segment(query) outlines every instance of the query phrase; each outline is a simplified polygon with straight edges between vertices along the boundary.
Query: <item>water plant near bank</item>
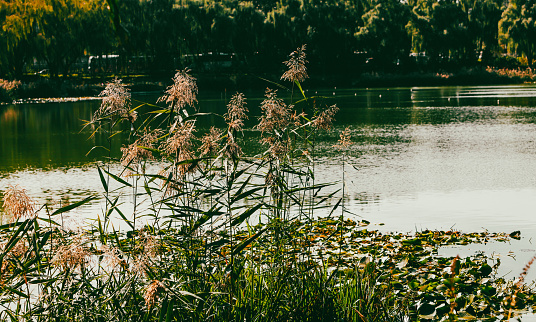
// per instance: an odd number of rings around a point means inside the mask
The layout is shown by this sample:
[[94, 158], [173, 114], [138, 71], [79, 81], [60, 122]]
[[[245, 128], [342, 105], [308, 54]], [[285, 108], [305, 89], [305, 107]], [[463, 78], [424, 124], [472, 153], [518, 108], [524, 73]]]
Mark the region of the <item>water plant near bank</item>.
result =
[[[248, 110], [246, 97], [239, 92], [232, 97], [222, 118], [226, 128], [197, 129], [197, 120], [210, 114], [196, 109], [198, 87], [189, 70], [179, 71], [157, 104], [132, 102], [129, 91], [119, 79], [109, 83], [103, 92], [101, 107], [87, 125], [95, 129], [93, 135], [104, 135], [111, 139], [100, 150], [122, 149], [122, 158], [97, 164], [96, 171], [103, 185], [103, 210], [90, 228], [69, 227], [62, 224], [62, 215], [92, 201], [92, 197], [64, 207], [36, 206], [20, 187], [11, 187], [4, 196], [4, 209], [13, 219], [0, 227], [1, 244], [0, 263], [0, 319], [15, 321], [347, 321], [388, 321], [466, 319], [492, 320], [510, 316], [514, 310], [529, 307], [534, 303], [534, 292], [520, 281], [516, 283], [492, 276], [498, 263], [482, 255], [465, 258], [442, 258], [436, 255], [439, 246], [506, 239], [510, 236], [495, 234], [462, 234], [458, 232], [424, 231], [411, 236], [400, 234], [384, 234], [366, 229], [368, 222], [351, 220], [345, 208], [344, 156], [341, 183], [320, 183], [315, 180], [315, 135], [331, 128], [337, 107], [323, 106], [321, 97], [306, 97], [301, 86], [306, 77], [305, 47], [300, 47], [289, 58], [283, 80], [291, 82], [291, 102], [280, 99], [276, 90], [267, 89], [261, 107], [262, 113], [252, 131], [257, 131], [265, 149], [254, 155], [244, 155], [242, 141]], [[129, 140], [122, 146], [113, 146], [111, 138], [122, 131], [129, 133]], [[350, 143], [351, 132], [345, 130], [338, 145], [342, 152]], [[323, 188], [342, 184], [342, 189], [326, 195]], [[122, 164], [121, 172], [113, 173], [111, 164]], [[133, 207], [124, 207], [125, 195]]]

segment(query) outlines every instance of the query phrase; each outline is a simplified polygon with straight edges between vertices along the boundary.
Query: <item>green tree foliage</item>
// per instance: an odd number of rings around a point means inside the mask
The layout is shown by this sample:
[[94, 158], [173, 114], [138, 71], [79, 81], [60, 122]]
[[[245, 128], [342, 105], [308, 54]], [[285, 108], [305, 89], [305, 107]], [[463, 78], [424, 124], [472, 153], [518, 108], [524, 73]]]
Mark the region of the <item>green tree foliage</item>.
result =
[[14, 77], [19, 78], [22, 74], [25, 63], [33, 57], [30, 54], [35, 37], [35, 31], [42, 13], [42, 8], [47, 8], [45, 1], [4, 0], [0, 0], [0, 23], [1, 27], [0, 48], [0, 76], [13, 78]]
[[263, 43], [262, 42], [262, 38], [257, 36], [252, 32], [246, 32], [249, 31], [255, 30], [262, 33], [265, 29], [264, 24], [265, 17], [263, 12], [251, 2], [248, 2], [243, 5], [237, 7], [234, 11], [234, 22], [236, 26], [236, 30], [245, 31], [240, 33], [240, 38], [235, 35], [233, 46], [235, 51], [244, 57], [245, 63], [249, 63], [253, 64], [253, 61], [249, 62], [256, 56], [254, 54], [262, 50]]
[[462, 4], [466, 13], [468, 14], [469, 22], [469, 30], [473, 43], [473, 48], [482, 55], [482, 62], [486, 65], [490, 65], [492, 56], [498, 54], [499, 50], [498, 41], [498, 29], [497, 27], [501, 18], [502, 10], [501, 11], [502, 0], [465, 0]]
[[281, 70], [279, 62], [285, 59], [287, 52], [305, 43], [312, 61], [318, 62], [310, 67], [314, 75], [325, 76], [333, 74], [350, 76], [364, 71], [364, 58], [374, 58], [368, 69], [391, 71], [395, 63], [408, 66], [409, 52], [425, 53], [431, 69], [476, 65], [480, 56], [482, 64], [490, 64], [505, 51], [499, 45], [499, 20], [502, 40], [511, 54], [525, 54], [531, 64], [533, 59], [535, 32], [535, 0], [512, 0], [503, 7], [503, 0], [290, 0], [267, 1], [263, 0], [151, 0], [0, 0], [0, 78], [21, 78], [35, 60], [46, 62], [53, 76], [72, 72], [73, 63], [82, 56], [116, 54], [122, 56], [121, 66], [125, 68], [128, 59], [142, 60], [146, 71], [168, 73], [178, 68], [190, 67], [202, 71], [204, 54], [215, 53], [233, 54], [233, 71], [260, 73]]
[[[349, 67], [353, 65], [353, 51], [363, 51], [358, 45], [357, 40], [354, 35], [362, 23], [355, 18], [363, 15], [362, 1], [347, 2], [327, 1], [313, 1], [308, 4], [304, 18], [307, 28], [307, 42], [314, 53], [310, 56], [314, 57], [314, 61], [322, 62], [320, 71], [313, 70], [313, 72], [326, 74], [328, 71], [339, 73], [354, 73], [358, 71]], [[335, 21], [339, 23], [332, 23]]]
[[37, 55], [46, 61], [52, 75], [56, 76], [61, 73], [65, 74], [69, 73], [69, 69], [72, 64], [83, 55], [85, 50], [91, 46], [99, 46], [98, 43], [106, 43], [112, 38], [107, 30], [98, 26], [106, 26], [104, 23], [104, 6], [102, 1], [48, 0], [47, 10], [43, 12], [43, 16], [40, 19], [36, 35]]
[[397, 0], [372, 0], [370, 4], [370, 9], [366, 11], [362, 17], [364, 24], [359, 29], [356, 35], [362, 47], [366, 50], [371, 53], [384, 64], [391, 62], [395, 60], [407, 57], [411, 46], [411, 42], [405, 27], [409, 20], [409, 7], [405, 4]]
[[86, 1], [64, 0], [37, 0], [27, 1], [21, 0], [9, 1], [1, 0], [0, 5], [0, 20], [2, 36], [0, 42], [1, 60], [0, 72], [5, 76], [12, 78], [20, 78], [24, 71], [25, 65], [35, 58], [46, 60], [53, 75], [67, 72], [74, 61], [82, 56], [89, 49], [97, 49], [104, 43], [108, 43], [110, 38], [103, 20], [106, 9], [103, 2], [96, 0]]
[[364, 23], [359, 29], [356, 35], [362, 47], [374, 55], [381, 63], [386, 64], [400, 58], [407, 57], [411, 44], [410, 39], [406, 31], [405, 27], [409, 20], [409, 7], [405, 4], [397, 0], [371, 0], [370, 7], [361, 18]]
[[432, 0], [417, 0], [413, 8], [412, 16], [408, 28], [412, 36], [414, 50], [418, 52], [426, 52], [432, 61], [438, 63], [450, 61], [470, 60], [474, 55], [471, 36], [469, 30], [469, 19], [460, 2], [452, 0], [430, 1]]
[[536, 0], [510, 0], [506, 9], [502, 14], [502, 17], [499, 23], [499, 27], [502, 34], [501, 41], [515, 52], [522, 53], [526, 56], [529, 66], [533, 67], [534, 54], [536, 49], [536, 45], [534, 41], [536, 38]]

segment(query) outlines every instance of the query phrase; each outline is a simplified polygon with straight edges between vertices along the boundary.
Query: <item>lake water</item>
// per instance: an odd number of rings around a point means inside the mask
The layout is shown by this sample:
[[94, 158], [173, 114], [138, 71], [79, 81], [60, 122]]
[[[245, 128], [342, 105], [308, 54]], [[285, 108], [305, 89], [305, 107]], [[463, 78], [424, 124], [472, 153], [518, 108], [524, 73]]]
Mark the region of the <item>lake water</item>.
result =
[[[337, 104], [340, 108], [336, 124], [336, 132], [321, 137], [318, 144], [320, 157], [316, 167], [317, 182], [332, 182], [342, 179], [341, 157], [331, 148], [343, 128], [350, 127], [354, 144], [350, 149], [346, 174], [350, 211], [373, 223], [385, 223], [378, 229], [405, 232], [427, 229], [455, 229], [465, 231], [521, 231], [531, 235], [536, 233], [536, 100], [536, 86], [403, 88], [352, 90], [331, 89], [307, 94], [324, 96], [327, 104]], [[93, 146], [106, 144], [102, 134], [89, 139], [92, 128], [82, 128], [83, 120], [88, 120], [101, 103], [97, 99], [75, 102], [33, 103], [0, 106], [0, 190], [11, 184], [20, 184], [41, 204], [45, 202], [71, 202], [102, 191], [93, 161], [102, 159], [103, 153], [96, 150], [86, 156]], [[211, 93], [200, 97], [199, 109], [224, 114], [226, 93]], [[247, 93], [251, 123], [259, 113], [258, 105], [263, 93]], [[202, 127], [223, 123], [214, 116], [197, 123]], [[127, 134], [114, 137], [115, 157], [119, 157], [119, 148]], [[154, 102], [155, 95], [135, 96], [139, 100]], [[86, 215], [100, 210], [96, 201], [95, 208], [84, 207]], [[254, 132], [250, 137], [252, 147], [257, 140]]]
[[[323, 95], [326, 103], [339, 105], [335, 132], [322, 135], [318, 143], [319, 153], [316, 182], [334, 182], [342, 178], [342, 157], [331, 148], [343, 128], [350, 127], [354, 144], [350, 149], [346, 173], [349, 211], [373, 223], [372, 228], [387, 231], [445, 230], [511, 232], [520, 229], [523, 240], [515, 248], [521, 258], [533, 256], [532, 236], [536, 236], [536, 85], [511, 86], [392, 88], [349, 90], [331, 89], [308, 91], [307, 95]], [[99, 135], [89, 139], [92, 128], [82, 128], [83, 120], [88, 120], [101, 103], [97, 99], [76, 102], [34, 103], [0, 106], [0, 190], [11, 184], [20, 184], [40, 204], [65, 204], [101, 193], [102, 189], [94, 162], [104, 156], [94, 151], [86, 156], [93, 146], [105, 144], [105, 138]], [[228, 93], [217, 92], [200, 97], [199, 107], [202, 112], [224, 113]], [[66, 220], [85, 221], [101, 213], [101, 203], [96, 201], [85, 206]], [[262, 92], [247, 93], [251, 124], [259, 114], [258, 104], [262, 99]], [[213, 123], [224, 124], [215, 116], [200, 120], [199, 127], [208, 127]], [[114, 137], [115, 157], [119, 156], [119, 147], [127, 134]], [[250, 131], [247, 137], [253, 150], [258, 144], [258, 134]], [[137, 99], [154, 102], [155, 95], [136, 95]]]
[[[532, 235], [536, 232], [536, 95], [536, 86], [403, 88], [356, 90], [331, 89], [307, 94], [324, 96], [326, 103], [339, 105], [335, 132], [321, 136], [318, 146], [317, 182], [334, 182], [342, 178], [341, 158], [331, 147], [344, 127], [350, 127], [354, 144], [350, 149], [346, 173], [350, 211], [374, 223], [386, 223], [379, 229], [405, 232], [426, 229], [455, 229], [465, 231], [522, 231]], [[93, 129], [81, 127], [100, 104], [99, 99], [75, 102], [35, 103], [0, 106], [0, 190], [11, 184], [18, 184], [27, 189], [39, 204], [52, 201], [71, 202], [102, 191], [93, 161], [102, 159], [103, 153], [96, 150], [87, 155], [93, 146], [105, 145], [105, 138], [101, 135], [88, 139]], [[212, 93], [200, 97], [199, 110], [224, 114], [226, 93]], [[258, 105], [263, 93], [247, 93], [251, 124], [259, 113]], [[114, 136], [114, 157], [119, 157], [119, 148], [128, 134]], [[202, 127], [223, 123], [214, 116], [197, 123]], [[156, 95], [135, 96], [138, 100], [154, 102]], [[250, 146], [258, 146], [256, 134], [251, 133]], [[89, 213], [97, 211], [87, 206], [83, 211]]]

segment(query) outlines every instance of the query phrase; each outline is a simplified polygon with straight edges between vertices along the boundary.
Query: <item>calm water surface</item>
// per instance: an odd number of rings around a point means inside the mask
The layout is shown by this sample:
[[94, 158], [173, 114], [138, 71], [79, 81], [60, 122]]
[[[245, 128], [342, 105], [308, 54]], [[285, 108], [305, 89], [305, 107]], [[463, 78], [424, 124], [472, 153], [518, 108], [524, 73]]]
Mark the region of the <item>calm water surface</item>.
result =
[[[521, 231], [527, 242], [536, 232], [536, 86], [523, 86], [404, 88], [349, 90], [329, 89], [309, 91], [307, 95], [323, 95], [325, 103], [338, 105], [341, 109], [337, 117], [336, 132], [322, 136], [319, 141], [319, 160], [317, 166], [317, 181], [337, 182], [342, 176], [341, 157], [330, 147], [336, 143], [339, 131], [350, 126], [355, 144], [349, 149], [349, 162], [345, 165], [350, 211], [374, 223], [385, 223], [375, 229], [406, 232], [428, 229], [455, 229], [465, 231]], [[95, 151], [86, 155], [94, 145], [105, 145], [105, 138], [100, 135], [88, 139], [93, 129], [82, 128], [83, 120], [88, 120], [101, 103], [97, 100], [79, 102], [0, 105], [0, 190], [11, 184], [20, 184], [39, 204], [72, 202], [103, 191], [93, 161], [102, 159], [105, 153]], [[226, 93], [212, 93], [200, 98], [200, 110], [224, 114]], [[81, 209], [71, 220], [87, 220], [102, 212], [100, 203], [96, 202]], [[258, 104], [263, 93], [247, 93], [252, 123], [259, 114]], [[216, 115], [200, 120], [199, 127], [208, 127], [213, 123], [222, 124]], [[121, 142], [127, 138], [128, 132], [114, 137], [115, 152], [112, 156], [117, 157]], [[253, 150], [258, 146], [257, 134], [251, 131], [248, 135]], [[136, 98], [154, 102], [155, 95]]]

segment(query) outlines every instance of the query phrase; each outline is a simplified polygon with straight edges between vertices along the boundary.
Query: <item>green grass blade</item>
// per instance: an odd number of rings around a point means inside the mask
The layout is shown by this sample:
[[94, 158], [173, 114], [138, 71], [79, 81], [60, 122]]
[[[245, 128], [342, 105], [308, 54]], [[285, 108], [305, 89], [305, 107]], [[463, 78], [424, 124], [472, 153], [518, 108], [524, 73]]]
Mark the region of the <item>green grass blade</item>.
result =
[[19, 226], [25, 223], [23, 222], [17, 222], [13, 223], [10, 223], [2, 225], [0, 225], [0, 230], [6, 230], [11, 229], [17, 226]]
[[242, 213], [239, 217], [236, 218], [232, 221], [231, 226], [235, 226], [240, 224], [254, 213], [264, 205], [261, 202], [253, 207], [248, 209]]
[[307, 98], [305, 94], [299, 81], [297, 80], [295, 80], [295, 83], [298, 87], [304, 99], [307, 100]]
[[[126, 217], [119, 208], [117, 204], [119, 197], [119, 196], [115, 198], [113, 202], [111, 201], [107, 198], [107, 200], [111, 205], [111, 207], [109, 209], [107, 215], [106, 213], [106, 217], [107, 219], [114, 210], [115, 210], [128, 225], [133, 229], [134, 229], [134, 226], [132, 222], [126, 218]], [[99, 226], [100, 224], [100, 216], [99, 218]]]
[[97, 166], [97, 167], [100, 179], [103, 186], [106, 192], [109, 192], [108, 187], [108, 186], [105, 179], [103, 174], [102, 171], [98, 165]]
[[169, 302], [169, 301], [166, 295], [166, 298], [163, 300], [160, 312], [158, 321], [161, 322], [165, 321], [164, 320], [164, 316], [165, 318], [167, 314], [167, 310]]
[[173, 317], [173, 301], [169, 301], [167, 308], [166, 317], [166, 322], [171, 322]]
[[245, 198], [251, 195], [260, 190], [264, 189], [264, 187], [262, 185], [261, 187], [257, 187], [249, 190], [233, 197], [231, 200], [231, 204], [234, 204], [235, 202]]
[[343, 199], [344, 198], [340, 198], [336, 204], [334, 206], [330, 212], [330, 215], [329, 213], [328, 218], [330, 218], [335, 211], [339, 206], [341, 203]]
[[23, 224], [19, 226], [19, 227], [12, 237], [10, 239], [6, 245], [3, 252], [0, 256], [0, 265], [2, 264], [2, 260], [5, 255], [11, 251], [11, 250], [16, 244], [20, 239], [19, 236], [27, 232], [34, 225], [30, 222], [34, 220], [26, 220]]
[[265, 232], [268, 228], [266, 227], [257, 232], [256, 234], [246, 239], [239, 244], [232, 250], [232, 254], [235, 255], [239, 253], [246, 247], [254, 241]]
[[213, 217], [215, 216], [224, 214], [225, 213], [220, 211], [221, 207], [218, 207], [217, 209], [205, 212], [200, 218], [196, 221], [191, 230], [191, 233], [195, 232], [196, 228], [197, 229]]
[[71, 210], [76, 208], [86, 203], [95, 199], [97, 198], [93, 196], [90, 196], [81, 201], [65, 206], [57, 210], [50, 215], [53, 216], [63, 213], [64, 213]]
[[4, 285], [3, 288], [4, 288], [8, 291], [17, 295], [24, 298], [29, 298], [28, 295], [18, 290]]
[[131, 184], [117, 176], [104, 169], [103, 170], [104, 172], [112, 177], [112, 178], [120, 183], [129, 187], [132, 187], [132, 184]]
[[60, 224], [56, 222], [55, 221], [45, 217], [39, 217], [39, 221], [40, 220], [47, 223], [58, 226], [60, 226]]

